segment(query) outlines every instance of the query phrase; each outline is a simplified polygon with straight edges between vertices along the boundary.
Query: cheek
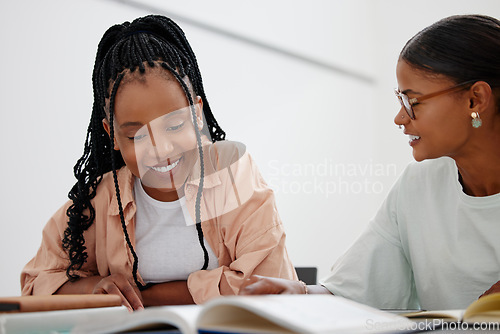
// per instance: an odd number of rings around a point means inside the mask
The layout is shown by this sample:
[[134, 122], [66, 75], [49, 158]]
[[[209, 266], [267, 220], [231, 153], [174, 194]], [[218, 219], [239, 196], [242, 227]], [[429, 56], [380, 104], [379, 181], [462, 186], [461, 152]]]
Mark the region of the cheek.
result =
[[120, 147], [120, 151], [123, 158], [128, 167], [131, 168], [133, 167], [136, 168], [137, 166], [137, 161], [139, 156], [137, 154], [135, 145], [134, 145], [130, 143], [125, 143], [121, 142], [120, 144], [119, 142]]
[[458, 135], [456, 134], [464, 133], [470, 123], [465, 113], [452, 103], [435, 103], [434, 105], [428, 104], [427, 109], [419, 121], [421, 120], [419, 126], [422, 132], [429, 132], [447, 136], [453, 134]]
[[194, 131], [194, 129], [187, 129], [190, 131], [186, 131], [177, 135], [174, 140], [177, 145], [181, 151], [186, 152], [196, 150], [197, 146], [197, 140], [196, 135]]
[[468, 142], [469, 132], [466, 122], [462, 119], [456, 119], [449, 119], [440, 124], [437, 124], [422, 135], [426, 138], [426, 139], [428, 149], [437, 150], [442, 155], [451, 155], [456, 153]]
[[198, 158], [199, 154], [199, 152], [196, 137], [194, 133], [191, 133], [191, 134], [183, 136], [182, 141], [178, 142], [183, 155], [186, 161], [186, 166], [189, 170]]

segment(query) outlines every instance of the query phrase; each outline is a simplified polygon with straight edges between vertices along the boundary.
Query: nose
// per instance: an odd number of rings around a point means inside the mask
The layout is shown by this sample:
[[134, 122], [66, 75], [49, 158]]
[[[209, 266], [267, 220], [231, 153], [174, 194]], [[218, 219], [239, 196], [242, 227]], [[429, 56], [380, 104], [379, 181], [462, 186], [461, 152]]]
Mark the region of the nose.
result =
[[163, 131], [153, 131], [148, 125], [151, 141], [152, 146], [152, 150], [153, 151], [158, 163], [166, 160], [171, 154], [174, 150], [174, 146], [173, 143]]
[[394, 119], [394, 123], [399, 126], [401, 127], [402, 125], [404, 126], [410, 122], [411, 120], [409, 116], [406, 111], [406, 109], [402, 106], [401, 106], [398, 113], [396, 115]]
[[165, 138], [157, 138], [155, 147], [154, 148], [157, 160], [160, 162], [164, 161], [169, 157], [170, 157], [172, 152], [174, 151], [174, 147], [173, 143], [169, 140]]

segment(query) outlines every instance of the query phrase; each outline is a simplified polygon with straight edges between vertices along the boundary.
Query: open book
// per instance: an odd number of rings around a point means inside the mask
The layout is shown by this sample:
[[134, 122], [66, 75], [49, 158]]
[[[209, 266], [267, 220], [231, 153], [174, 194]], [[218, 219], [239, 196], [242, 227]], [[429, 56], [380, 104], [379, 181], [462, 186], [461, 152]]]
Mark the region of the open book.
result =
[[457, 309], [453, 310], [420, 311], [407, 313], [401, 313], [401, 315], [411, 319], [442, 319], [443, 321], [464, 322], [500, 322], [500, 293], [490, 294], [476, 300], [472, 303], [464, 310]]
[[204, 306], [194, 305], [151, 307], [142, 311], [126, 314], [102, 315], [102, 318], [75, 327], [71, 333], [113, 333], [125, 331], [155, 330], [172, 328], [184, 334], [206, 333], [380, 333], [401, 332], [411, 327], [412, 322], [406, 318], [378, 310], [337, 296], [323, 295], [267, 295], [265, 296], [232, 296], [220, 297], [208, 302]]

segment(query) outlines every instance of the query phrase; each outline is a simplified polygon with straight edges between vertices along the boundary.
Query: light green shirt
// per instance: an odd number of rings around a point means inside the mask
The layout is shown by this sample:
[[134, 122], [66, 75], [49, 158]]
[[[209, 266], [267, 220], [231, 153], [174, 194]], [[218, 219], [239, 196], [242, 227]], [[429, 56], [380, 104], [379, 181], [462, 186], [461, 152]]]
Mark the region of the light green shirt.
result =
[[472, 197], [465, 194], [458, 180], [458, 171], [454, 161], [449, 158], [439, 158], [409, 165], [394, 186], [379, 211], [366, 230], [344, 256], [338, 260], [329, 276], [321, 280], [321, 284], [333, 293], [379, 308], [422, 308], [427, 310], [440, 309], [464, 309], [500, 279], [500, 194], [483, 197]]

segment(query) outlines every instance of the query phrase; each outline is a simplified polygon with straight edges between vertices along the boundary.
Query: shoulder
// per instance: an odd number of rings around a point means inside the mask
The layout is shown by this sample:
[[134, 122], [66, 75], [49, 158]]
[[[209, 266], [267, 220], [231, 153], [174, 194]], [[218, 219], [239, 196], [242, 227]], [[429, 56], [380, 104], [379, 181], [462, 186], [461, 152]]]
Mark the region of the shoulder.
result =
[[237, 162], [241, 162], [241, 160], [247, 158], [248, 154], [246, 150], [246, 146], [242, 143], [233, 141], [218, 141], [208, 146], [208, 154], [209, 158], [213, 165], [216, 170], [220, 170], [230, 166]]
[[458, 171], [454, 160], [446, 157], [411, 163], [407, 166], [395, 185], [391, 192], [391, 196], [396, 198], [400, 201], [422, 201], [424, 198], [428, 200], [440, 200], [455, 193], [458, 188]]
[[[111, 205], [115, 205], [116, 200], [116, 196], [113, 173], [109, 172], [103, 175], [101, 181], [97, 186], [96, 195], [90, 202], [97, 213], [106, 212]], [[52, 216], [44, 229], [48, 235], [55, 235], [57, 230], [61, 236], [68, 225], [68, 211], [74, 204], [73, 200], [69, 200], [61, 206]], [[130, 189], [133, 185], [133, 177], [129, 169], [123, 166], [117, 173], [121, 191], [123, 197], [127, 198], [131, 198]]]
[[216, 173], [230, 168], [232, 172], [236, 172], [258, 174], [258, 169], [255, 163], [244, 144], [240, 142], [230, 141], [220, 141], [207, 146], [206, 146], [204, 154], [206, 163], [205, 167], [208, 174], [213, 172]]
[[430, 181], [442, 181], [451, 177], [454, 177], [457, 173], [457, 168], [455, 163], [453, 159], [446, 157], [443, 157], [435, 159], [427, 160], [420, 162], [413, 162], [408, 165], [403, 173], [402, 177], [405, 179], [416, 180], [414, 181], [424, 179]]
[[[116, 171], [117, 178], [120, 188], [128, 186], [133, 180], [133, 176], [131, 172], [126, 165]], [[115, 185], [114, 176], [112, 171], [103, 174], [101, 181], [98, 186], [98, 191], [105, 191], [111, 189], [114, 194]]]
[[[108, 204], [113, 201], [116, 197], [116, 189], [114, 177], [112, 170], [104, 174], [97, 188], [96, 195], [92, 201], [94, 206], [99, 206], [100, 203], [106, 203]], [[129, 200], [132, 195], [134, 177], [130, 170], [125, 166], [116, 171], [116, 172], [120, 193], [123, 201], [126, 202]]]
[[221, 141], [210, 145], [206, 151], [210, 160], [205, 164], [206, 170], [206, 181], [212, 180], [213, 184], [218, 184], [223, 185], [217, 189], [223, 192], [232, 192], [237, 190], [241, 202], [250, 197], [258, 189], [266, 193], [271, 191], [261, 174], [257, 165], [250, 155], [243, 143], [231, 141]]
[[432, 193], [441, 194], [447, 189], [451, 190], [456, 188], [456, 183], [458, 183], [458, 173], [456, 165], [453, 159], [445, 157], [435, 159], [418, 162], [412, 162], [407, 166], [396, 182], [389, 193], [388, 198], [394, 200], [407, 198], [421, 198], [423, 196], [427, 196]]

